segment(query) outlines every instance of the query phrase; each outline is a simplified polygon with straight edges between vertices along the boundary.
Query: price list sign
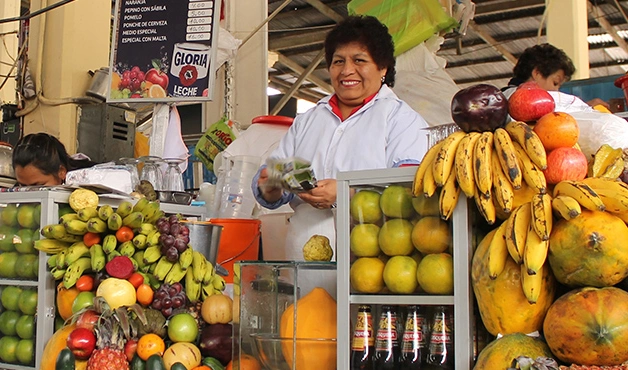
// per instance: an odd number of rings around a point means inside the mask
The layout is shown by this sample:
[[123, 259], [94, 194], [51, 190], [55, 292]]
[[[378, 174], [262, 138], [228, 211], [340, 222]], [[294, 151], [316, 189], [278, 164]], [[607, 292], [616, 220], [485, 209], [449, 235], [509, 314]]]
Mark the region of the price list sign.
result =
[[215, 64], [220, 0], [117, 0], [111, 56], [108, 102], [154, 102], [202, 101], [211, 99], [215, 78]]

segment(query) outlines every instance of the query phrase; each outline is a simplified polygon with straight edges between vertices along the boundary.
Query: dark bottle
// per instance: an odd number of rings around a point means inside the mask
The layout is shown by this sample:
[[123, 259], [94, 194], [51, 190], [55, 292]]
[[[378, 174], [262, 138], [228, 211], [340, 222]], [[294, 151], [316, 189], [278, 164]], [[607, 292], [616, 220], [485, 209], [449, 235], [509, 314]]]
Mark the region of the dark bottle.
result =
[[428, 341], [425, 331], [425, 326], [426, 318], [419, 306], [409, 306], [401, 346], [401, 370], [416, 370], [421, 369], [422, 365], [425, 361], [428, 347]]
[[358, 311], [357, 318], [352, 342], [350, 364], [350, 370], [373, 370], [373, 358], [375, 338], [373, 330], [373, 320], [371, 312], [371, 306], [367, 305], [360, 305]]
[[436, 306], [432, 323], [432, 327], [429, 345], [429, 350], [426, 362], [436, 368], [445, 369], [453, 369], [454, 360], [453, 341], [453, 318], [449, 309], [444, 306]]
[[395, 370], [399, 369], [400, 361], [400, 348], [398, 338], [398, 328], [396, 307], [385, 305], [382, 309], [378, 326], [375, 343], [374, 366], [374, 370]]

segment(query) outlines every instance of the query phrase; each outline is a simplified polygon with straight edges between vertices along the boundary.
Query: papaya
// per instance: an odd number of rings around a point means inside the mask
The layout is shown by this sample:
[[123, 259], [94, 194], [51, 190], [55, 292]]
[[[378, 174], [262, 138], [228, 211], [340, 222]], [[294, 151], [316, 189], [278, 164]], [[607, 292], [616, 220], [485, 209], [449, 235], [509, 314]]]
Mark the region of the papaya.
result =
[[[293, 363], [296, 362], [296, 368], [302, 370], [334, 369], [336, 365], [337, 347], [335, 341], [320, 339], [335, 339], [337, 335], [337, 304], [333, 297], [323, 288], [315, 287], [312, 291], [296, 301], [296, 313], [295, 309], [295, 304], [289, 305], [282, 314], [280, 321], [280, 337], [285, 338], [297, 338], [296, 353], [294, 351], [294, 344], [292, 340], [282, 340], [282, 351], [289, 368], [293, 368]], [[296, 329], [294, 325], [294, 318], [296, 314]]]
[[544, 324], [544, 333], [547, 343], [552, 351], [561, 361], [581, 365], [612, 366], [618, 366], [628, 360], [628, 297], [628, 293], [615, 287], [596, 288], [592, 287], [585, 287], [568, 292], [556, 300], [549, 309]]
[[55, 332], [46, 344], [41, 358], [42, 358], [40, 370], [55, 370], [56, 362], [60, 352], [67, 347], [67, 338], [77, 325], [72, 324], [66, 326]]
[[67, 320], [73, 314], [72, 310], [72, 306], [76, 298], [80, 292], [76, 287], [73, 287], [68, 289], [64, 287], [63, 282], [60, 282], [57, 286], [56, 303], [57, 311], [63, 320]]
[[600, 287], [613, 286], [628, 276], [628, 249], [624, 246], [628, 238], [628, 226], [618, 217], [608, 212], [593, 211], [583, 210], [579, 216], [569, 220], [561, 219], [554, 224], [550, 236], [548, 258], [552, 271], [559, 282], [570, 287], [581, 287], [585, 286]]
[[494, 280], [489, 276], [488, 261], [488, 248], [495, 233], [495, 229], [486, 235], [477, 248], [472, 259], [471, 278], [473, 287], [481, 318], [486, 328], [492, 335], [518, 333], [530, 333], [541, 330], [546, 313], [554, 299], [556, 284], [550, 268], [543, 268], [543, 281], [538, 300], [535, 304], [530, 304], [523, 293], [521, 279], [521, 267], [509, 255], [503, 271]]
[[539, 339], [520, 333], [512, 333], [492, 341], [481, 351], [474, 366], [474, 370], [485, 370], [506, 369], [510, 368], [513, 360], [520, 356], [526, 356], [535, 359], [538, 357], [551, 357], [553, 356], [547, 344]]

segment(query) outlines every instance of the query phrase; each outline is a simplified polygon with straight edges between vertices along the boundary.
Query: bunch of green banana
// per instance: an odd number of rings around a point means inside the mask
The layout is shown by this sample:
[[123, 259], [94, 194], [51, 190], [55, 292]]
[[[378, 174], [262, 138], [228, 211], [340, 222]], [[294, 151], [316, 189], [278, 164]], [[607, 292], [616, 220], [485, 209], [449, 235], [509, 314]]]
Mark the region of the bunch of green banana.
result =
[[64, 287], [68, 289], [74, 286], [76, 282], [82, 275], [86, 271], [91, 270], [91, 259], [88, 257], [82, 257], [72, 262], [74, 263], [69, 264], [63, 276], [63, 281]]
[[82, 240], [82, 237], [77, 235], [68, 234], [63, 224], [53, 224], [44, 226], [41, 230], [41, 233], [45, 238], [58, 240], [59, 241], [71, 243]]
[[62, 241], [55, 239], [51, 239], [45, 238], [43, 239], [39, 239], [34, 242], [34, 248], [40, 251], [44, 252], [48, 254], [55, 254], [67, 250], [72, 243]]

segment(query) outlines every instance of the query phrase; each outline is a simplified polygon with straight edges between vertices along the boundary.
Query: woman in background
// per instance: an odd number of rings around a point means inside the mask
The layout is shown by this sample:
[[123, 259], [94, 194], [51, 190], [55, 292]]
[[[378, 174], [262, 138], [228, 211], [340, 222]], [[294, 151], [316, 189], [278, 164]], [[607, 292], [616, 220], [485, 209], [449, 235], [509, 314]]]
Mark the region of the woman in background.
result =
[[365, 16], [350, 16], [332, 29], [325, 39], [325, 57], [334, 94], [320, 100], [315, 107], [298, 116], [269, 159], [280, 160], [296, 157], [309, 161], [318, 180], [317, 187], [309, 191], [296, 194], [268, 185], [267, 169], [263, 165], [253, 180], [252, 186], [255, 197], [264, 208], [275, 209], [288, 202], [295, 212], [290, 219], [286, 241], [286, 260], [303, 260], [302, 247], [315, 234], [327, 236], [334, 247], [336, 233], [333, 209], [336, 203], [336, 175], [342, 171], [391, 168], [409, 164], [418, 164], [427, 150], [426, 121], [407, 104], [398, 98], [391, 89], [395, 80], [394, 44], [386, 26], [373, 17]]
[[83, 156], [83, 158], [77, 158], [68, 154], [64, 145], [56, 138], [46, 133], [37, 133], [24, 136], [16, 145], [13, 151], [12, 158], [12, 162], [18, 186], [49, 186], [60, 185], [64, 183], [67, 172], [75, 169], [91, 167], [96, 163]]
[[[558, 91], [563, 83], [570, 81], [576, 70], [572, 61], [564, 51], [548, 43], [528, 47], [519, 58], [513, 70], [513, 78], [509, 81], [508, 86], [502, 89], [508, 98], [520, 84], [527, 82], [535, 82], [542, 88], [548, 91]], [[608, 109], [609, 104], [598, 98], [586, 102], [590, 106], [601, 105]]]

